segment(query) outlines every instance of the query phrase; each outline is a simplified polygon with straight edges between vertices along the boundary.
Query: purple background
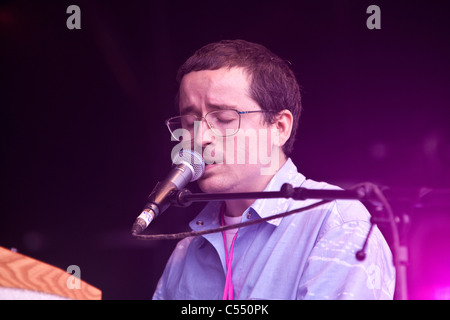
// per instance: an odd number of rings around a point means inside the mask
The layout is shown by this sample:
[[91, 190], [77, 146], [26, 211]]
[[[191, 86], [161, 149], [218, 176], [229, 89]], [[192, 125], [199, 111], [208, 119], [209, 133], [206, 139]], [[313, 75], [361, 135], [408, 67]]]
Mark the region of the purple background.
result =
[[[2, 195], [0, 219], [0, 246], [16, 248], [22, 253], [64, 269], [73, 264], [80, 266], [82, 279], [102, 290], [104, 299], [145, 299], [151, 297], [157, 281], [174, 246], [174, 241], [145, 242], [132, 239], [129, 232], [151, 189], [170, 169], [170, 151], [173, 144], [163, 121], [176, 113], [173, 102], [176, 89], [175, 74], [178, 66], [200, 46], [213, 41], [239, 38], [261, 43], [291, 62], [303, 90], [304, 111], [300, 123], [293, 160], [308, 178], [325, 181], [345, 187], [364, 181], [399, 187], [450, 188], [450, 26], [445, 1], [307, 1], [286, 2], [232, 1], [194, 5], [170, 1], [154, 4], [143, 1], [3, 1], [0, 5], [0, 103], [1, 107]], [[407, 237], [410, 253], [409, 279], [410, 299], [450, 299], [450, 208], [445, 201], [440, 205], [427, 205], [411, 212], [412, 223]], [[151, 233], [183, 231], [202, 205], [197, 203], [187, 209], [171, 208], [147, 229]], [[81, 30], [68, 30], [66, 8], [71, 3], [81, 7]], [[373, 3], [381, 7], [381, 30], [368, 30], [366, 8]]]

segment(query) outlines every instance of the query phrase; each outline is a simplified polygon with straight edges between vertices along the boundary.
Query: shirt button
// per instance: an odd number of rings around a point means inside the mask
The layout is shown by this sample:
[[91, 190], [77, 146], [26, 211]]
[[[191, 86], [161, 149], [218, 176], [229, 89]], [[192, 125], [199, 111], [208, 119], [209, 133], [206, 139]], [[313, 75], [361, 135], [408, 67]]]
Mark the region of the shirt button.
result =
[[204, 224], [205, 223], [201, 220], [197, 220], [199, 221], [196, 221], [196, 224], [199, 226], [203, 226]]
[[247, 214], [247, 219], [250, 219], [252, 215], [251, 211], [250, 213], [249, 211]]

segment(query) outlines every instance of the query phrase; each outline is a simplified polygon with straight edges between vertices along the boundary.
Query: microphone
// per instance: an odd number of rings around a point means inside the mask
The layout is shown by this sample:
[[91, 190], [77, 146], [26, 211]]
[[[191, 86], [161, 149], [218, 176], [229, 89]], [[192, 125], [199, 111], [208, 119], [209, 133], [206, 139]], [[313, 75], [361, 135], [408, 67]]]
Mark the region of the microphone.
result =
[[132, 234], [137, 235], [147, 228], [150, 223], [158, 216], [170, 206], [170, 199], [173, 194], [183, 188], [190, 182], [195, 181], [203, 175], [205, 170], [205, 163], [200, 154], [194, 151], [181, 149], [173, 158], [173, 162], [174, 166], [165, 179], [157, 183], [153, 190], [148, 197], [148, 201], [140, 215], [136, 219], [132, 227]]

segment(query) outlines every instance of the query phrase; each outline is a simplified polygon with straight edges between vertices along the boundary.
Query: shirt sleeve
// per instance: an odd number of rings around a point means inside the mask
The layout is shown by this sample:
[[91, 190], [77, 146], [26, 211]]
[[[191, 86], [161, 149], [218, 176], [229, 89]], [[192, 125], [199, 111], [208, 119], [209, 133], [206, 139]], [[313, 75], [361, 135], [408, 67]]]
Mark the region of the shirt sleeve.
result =
[[[361, 249], [370, 228], [370, 223], [368, 219], [361, 219], [361, 214], [348, 212], [343, 215], [336, 205], [332, 210], [325, 232], [321, 233], [307, 260], [297, 292], [297, 299], [355, 299], [359, 300], [378, 299], [392, 299], [395, 285], [395, 271], [392, 260], [392, 255], [388, 246], [379, 229], [375, 226], [372, 231], [366, 249], [366, 258], [362, 261], [357, 260], [355, 256], [356, 252]], [[363, 216], [368, 213], [364, 206], [362, 204], [348, 206], [345, 210], [362, 210]]]
[[177, 299], [175, 295], [177, 290], [172, 290], [168, 289], [169, 283], [178, 282], [181, 276], [182, 272], [182, 265], [184, 264], [186, 253], [192, 238], [185, 238], [177, 243], [175, 248], [166, 264], [164, 271], [158, 282], [154, 294], [153, 292], [152, 300], [172, 300]]

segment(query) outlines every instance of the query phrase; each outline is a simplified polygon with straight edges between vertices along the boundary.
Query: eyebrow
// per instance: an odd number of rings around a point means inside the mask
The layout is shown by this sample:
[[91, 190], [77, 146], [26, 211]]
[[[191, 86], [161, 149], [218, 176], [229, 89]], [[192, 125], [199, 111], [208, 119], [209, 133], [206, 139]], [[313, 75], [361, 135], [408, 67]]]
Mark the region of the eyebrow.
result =
[[[216, 110], [235, 109], [236, 109], [236, 106], [227, 105], [223, 104], [207, 104], [207, 108], [209, 109]], [[195, 114], [195, 110], [196, 108], [192, 106], [188, 106], [179, 111], [181, 116], [182, 115]]]
[[235, 106], [228, 105], [222, 104], [209, 104], [206, 106], [210, 109], [220, 110], [229, 109], [234, 109], [237, 107]]

